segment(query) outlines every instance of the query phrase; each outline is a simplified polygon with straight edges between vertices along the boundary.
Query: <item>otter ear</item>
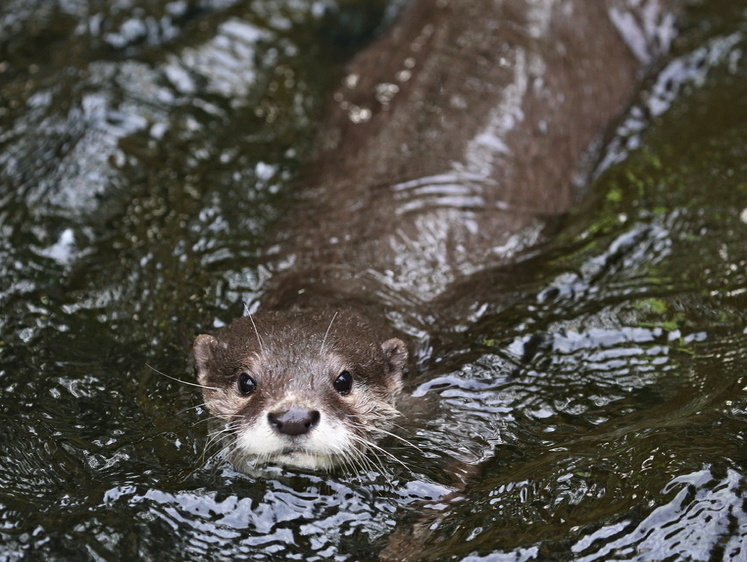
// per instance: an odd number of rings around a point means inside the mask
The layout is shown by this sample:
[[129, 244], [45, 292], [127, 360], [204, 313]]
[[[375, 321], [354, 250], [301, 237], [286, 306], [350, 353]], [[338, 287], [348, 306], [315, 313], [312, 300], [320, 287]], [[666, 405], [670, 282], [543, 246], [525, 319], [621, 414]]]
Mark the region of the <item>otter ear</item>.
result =
[[198, 373], [198, 382], [203, 385], [207, 385], [207, 376], [209, 365], [212, 361], [214, 351], [219, 342], [212, 336], [203, 334], [198, 336], [195, 340], [193, 346], [193, 355]]
[[406, 344], [401, 340], [397, 338], [392, 338], [382, 343], [381, 348], [387, 360], [387, 381], [389, 389], [393, 393], [398, 393], [402, 388], [402, 376], [408, 357], [408, 350]]

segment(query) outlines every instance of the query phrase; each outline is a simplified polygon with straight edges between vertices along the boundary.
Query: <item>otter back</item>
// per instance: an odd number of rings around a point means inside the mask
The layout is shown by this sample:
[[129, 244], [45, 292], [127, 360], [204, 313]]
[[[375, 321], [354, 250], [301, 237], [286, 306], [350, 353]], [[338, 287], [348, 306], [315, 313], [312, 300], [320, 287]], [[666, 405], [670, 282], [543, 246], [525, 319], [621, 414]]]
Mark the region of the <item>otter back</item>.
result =
[[[410, 3], [394, 29], [354, 59], [341, 87], [333, 94], [312, 161], [299, 183], [296, 205], [279, 224], [267, 253], [274, 273], [261, 300], [264, 307], [317, 306], [320, 298], [333, 307], [336, 301], [364, 299], [402, 312], [403, 307], [421, 308], [456, 280], [484, 268], [504, 263], [541, 241], [575, 201], [591, 145], [600, 139], [611, 120], [625, 108], [633, 93], [641, 63], [612, 21], [628, 21], [619, 14], [624, 2], [597, 0], [505, 1], [466, 0], [450, 1], [421, 0]], [[651, 1], [638, 18], [662, 13]]]

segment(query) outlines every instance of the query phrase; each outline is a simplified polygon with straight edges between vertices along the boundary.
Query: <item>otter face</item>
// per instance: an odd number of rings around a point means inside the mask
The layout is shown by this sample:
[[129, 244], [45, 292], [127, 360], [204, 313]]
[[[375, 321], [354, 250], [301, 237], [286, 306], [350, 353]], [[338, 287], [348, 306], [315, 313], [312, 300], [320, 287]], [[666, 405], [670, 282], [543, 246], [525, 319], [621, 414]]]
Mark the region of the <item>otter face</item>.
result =
[[368, 326], [354, 314], [271, 312], [238, 319], [215, 336], [201, 335], [195, 340], [193, 352], [205, 403], [212, 414], [225, 422], [227, 431], [234, 438], [230, 456], [236, 465], [273, 463], [314, 470], [331, 468], [340, 464], [358, 464], [368, 448], [385, 433], [397, 413], [394, 402], [401, 389], [401, 377], [407, 358], [407, 346], [399, 339], [377, 340]]

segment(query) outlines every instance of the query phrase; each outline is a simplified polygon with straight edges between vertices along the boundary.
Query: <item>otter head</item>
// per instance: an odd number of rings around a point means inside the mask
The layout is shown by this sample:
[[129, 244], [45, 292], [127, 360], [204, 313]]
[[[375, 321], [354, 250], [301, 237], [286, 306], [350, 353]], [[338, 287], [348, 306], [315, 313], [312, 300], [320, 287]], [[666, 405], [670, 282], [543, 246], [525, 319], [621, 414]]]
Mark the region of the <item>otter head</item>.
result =
[[212, 414], [226, 423], [227, 434], [234, 437], [230, 456], [235, 464], [273, 463], [308, 469], [329, 469], [339, 464], [356, 464], [373, 442], [384, 434], [397, 414], [394, 403], [402, 387], [401, 377], [407, 358], [407, 348], [401, 340], [379, 338], [367, 324], [353, 314], [316, 312], [269, 312], [237, 319], [215, 336], [201, 335], [195, 340], [193, 352], [205, 403]]

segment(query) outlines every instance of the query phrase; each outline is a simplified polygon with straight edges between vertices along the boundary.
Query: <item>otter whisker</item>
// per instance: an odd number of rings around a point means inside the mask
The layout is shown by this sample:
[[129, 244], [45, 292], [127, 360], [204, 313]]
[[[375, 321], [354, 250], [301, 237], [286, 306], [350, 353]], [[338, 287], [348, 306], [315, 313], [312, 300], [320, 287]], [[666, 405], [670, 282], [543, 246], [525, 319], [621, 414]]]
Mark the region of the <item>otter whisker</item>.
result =
[[200, 457], [200, 463], [204, 466], [210, 464], [216, 456], [218, 456], [226, 447], [219, 447], [215, 453], [208, 453], [208, 449], [209, 448], [205, 447]]
[[195, 428], [200, 424], [204, 424], [209, 423], [214, 421], [214, 419], [212, 418], [204, 418], [194, 422], [191, 427]]
[[160, 375], [180, 383], [187, 385], [209, 390], [221, 390], [220, 388], [203, 385], [182, 380], [172, 376], [166, 374], [146, 363], [145, 365], [150, 369], [156, 373]]
[[390, 471], [385, 467], [384, 461], [375, 448], [370, 448], [370, 453], [373, 455], [374, 459], [360, 451], [358, 457], [362, 465], [365, 464], [369, 470], [376, 472], [377, 471], [382, 474], [389, 475]]
[[[354, 421], [354, 416], [349, 416], [353, 422], [351, 427], [368, 436], [372, 432], [375, 434], [380, 434], [389, 436], [402, 442], [420, 452], [425, 452], [415, 444], [400, 436], [387, 430], [380, 426], [372, 429]], [[357, 441], [363, 444], [365, 448], [370, 448], [379, 461], [381, 460], [376, 453], [376, 450], [381, 451], [402, 464], [402, 461], [390, 452], [386, 451], [374, 443], [372, 439], [364, 437], [360, 435], [354, 435]], [[405, 465], [406, 469], [412, 472], [411, 468]]]
[[215, 447], [215, 452], [210, 453], [207, 459], [208, 462], [212, 460], [217, 456], [229, 450], [234, 444], [232, 440], [225, 437], [228, 436], [223, 435], [218, 438], [211, 440], [211, 442], [204, 447], [203, 454], [204, 452], [203, 459], [205, 459], [205, 454], [207, 454], [210, 449]]
[[385, 425], [380, 425], [370, 428], [357, 421], [355, 415], [349, 415], [348, 418], [352, 421], [351, 425], [363, 432], [375, 434], [379, 433], [390, 436], [418, 450], [418, 451], [423, 452], [418, 446], [402, 437], [387, 430], [388, 427], [393, 427], [404, 431], [404, 428], [394, 423], [387, 419]]
[[[227, 422], [224, 427], [219, 430], [216, 430], [211, 433], [205, 445], [205, 451], [215, 444], [223, 441], [224, 440], [233, 441], [233, 443], [229, 443], [230, 447], [236, 440], [235, 432], [237, 428], [232, 425], [233, 422]], [[234, 439], [226, 439], [230, 437]]]
[[[376, 470], [377, 466], [366, 454], [365, 448], [357, 448], [339, 450], [339, 454], [344, 458], [349, 459], [352, 464], [358, 467], [362, 470]], [[383, 465], [374, 451], [374, 454], [379, 462], [379, 467], [383, 470]], [[364, 439], [356, 435], [353, 438], [358, 438], [360, 441], [366, 443]]]
[[233, 432], [229, 428], [225, 428], [225, 429], [212, 433], [204, 446], [206, 451], [214, 445], [222, 443], [226, 437], [230, 436]]
[[386, 466], [384, 460], [375, 447], [372, 447], [368, 449], [373, 456], [373, 460], [369, 455], [366, 455], [361, 452], [361, 458], [365, 460], [370, 466], [372, 471], [377, 471], [381, 474], [385, 475], [390, 478], [391, 472]]
[[386, 430], [382, 428], [378, 428], [375, 430], [393, 438], [411, 447], [421, 453], [426, 453], [420, 447], [408, 440], [392, 432]]
[[[371, 459], [368, 456], [357, 453], [357, 454], [349, 456], [349, 463], [352, 469], [352, 472], [356, 473], [360, 477], [362, 473], [371, 472], [376, 472], [378, 467], [376, 463]], [[382, 467], [378, 472], [384, 472]], [[381, 466], [380, 461], [378, 466]]]
[[340, 462], [346, 469], [350, 469], [350, 472], [356, 472], [354, 469], [359, 466], [352, 454], [343, 454], [345, 453], [339, 455]]
[[218, 439], [208, 443], [206, 443], [202, 450], [202, 454], [199, 460], [204, 464], [210, 462], [214, 457], [227, 449], [232, 444], [226, 442], [222, 439]]
[[352, 438], [362, 444], [371, 449], [372, 453], [376, 456], [376, 451], [380, 452], [391, 459], [399, 464], [403, 467], [409, 472], [413, 472], [411, 468], [405, 462], [398, 458], [393, 454], [371, 441], [365, 439], [357, 435], [353, 435]]
[[[236, 440], [230, 438], [231, 434], [230, 431], [222, 430], [212, 437], [209, 443], [206, 443], [203, 451], [202, 460], [203, 464], [208, 464], [212, 462], [218, 457], [226, 454], [235, 448], [235, 444]], [[216, 444], [224, 443], [223, 442], [227, 443], [221, 447], [219, 447], [217, 451], [206, 458], [205, 456], [209, 448]]]
[[[187, 407], [186, 407], [176, 413], [179, 415], [184, 414], [193, 410], [197, 410], [201, 408], [207, 409], [207, 405], [204, 401], [196, 405]], [[205, 422], [206, 421], [210, 421], [211, 418], [206, 418], [199, 420], [195, 423]]]
[[[192, 476], [199, 470], [205, 467], [206, 464], [212, 463], [213, 460], [218, 457], [221, 453], [227, 449], [227, 447], [224, 447], [215, 454], [206, 459], [206, 450], [204, 449], [200, 457], [199, 461], [199, 465], [197, 466], [186, 475], [183, 480], [186, 481], [186, 479]], [[211, 469], [211, 473], [214, 474], [217, 468], [214, 465]]]
[[[207, 459], [203, 458], [203, 465], [211, 465], [216, 464], [217, 459], [227, 457], [231, 451], [232, 445], [230, 444], [221, 448], [215, 453], [210, 456]], [[218, 467], [216, 466], [211, 467], [215, 471]]]
[[345, 466], [350, 468], [352, 472], [359, 474], [370, 470], [375, 470], [376, 466], [371, 459], [366, 456], [361, 450], [355, 448], [349, 451], [342, 451], [340, 457]]
[[325, 333], [320, 347], [319, 354], [319, 355], [323, 355], [324, 348], [326, 341], [331, 329], [334, 322], [337, 317], [339, 312], [335, 311]]
[[249, 314], [248, 316], [250, 320], [257, 338], [260, 351], [263, 355], [265, 354], [264, 343], [260, 335], [258, 330], [254, 319], [252, 314]]

